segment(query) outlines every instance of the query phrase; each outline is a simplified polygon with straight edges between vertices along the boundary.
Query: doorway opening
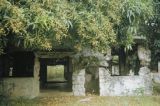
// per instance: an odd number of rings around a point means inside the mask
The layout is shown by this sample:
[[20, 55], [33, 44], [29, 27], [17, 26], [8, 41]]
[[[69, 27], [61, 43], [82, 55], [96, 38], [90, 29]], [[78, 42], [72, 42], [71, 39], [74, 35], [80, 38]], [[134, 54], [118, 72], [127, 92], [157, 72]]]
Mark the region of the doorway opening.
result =
[[64, 76], [65, 75], [64, 72], [64, 67], [66, 66], [62, 65], [55, 65], [53, 66], [47, 66], [47, 82], [63, 82], [67, 81]]
[[69, 57], [65, 57], [63, 58], [41, 58], [40, 61], [40, 90], [41, 94], [47, 94], [54, 93], [55, 96], [57, 92], [58, 93], [63, 93], [73, 91], [71, 90], [72, 86], [71, 88], [72, 82], [71, 82], [72, 77], [72, 73], [71, 69], [72, 71], [70, 60], [69, 62], [70, 58]]

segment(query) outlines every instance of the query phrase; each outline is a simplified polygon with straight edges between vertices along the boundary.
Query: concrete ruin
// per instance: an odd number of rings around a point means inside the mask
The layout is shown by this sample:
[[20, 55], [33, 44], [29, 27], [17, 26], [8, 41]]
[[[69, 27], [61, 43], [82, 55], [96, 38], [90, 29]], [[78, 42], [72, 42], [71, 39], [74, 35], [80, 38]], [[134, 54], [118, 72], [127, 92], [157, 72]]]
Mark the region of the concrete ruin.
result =
[[158, 63], [158, 72], [156, 73], [151, 73], [153, 81], [153, 82], [158, 83], [160, 84], [160, 60]]
[[[59, 64], [64, 65], [65, 69], [64, 73], [67, 83], [71, 88], [74, 96], [84, 96], [88, 94], [96, 94], [102, 96], [123, 96], [130, 95], [128, 96], [143, 95], [152, 95], [152, 81], [160, 83], [160, 61], [158, 64], [158, 73], [151, 73], [150, 65], [151, 59], [151, 51], [147, 48], [141, 45], [137, 45], [134, 54], [133, 52], [126, 54], [123, 52], [114, 52], [109, 48], [105, 54], [106, 55], [87, 49], [80, 53], [76, 54], [72, 52], [34, 52], [36, 53], [30, 52], [16, 52], [1, 56], [0, 67], [1, 65], [0, 74], [1, 78], [0, 83], [0, 93], [5, 93], [11, 96], [33, 98], [38, 96], [40, 92], [40, 89], [44, 87], [47, 82], [47, 65], [53, 66]], [[114, 55], [116, 58], [115, 60], [113, 59]], [[134, 59], [134, 62], [129, 61]], [[122, 49], [119, 50], [122, 51]]]
[[[104, 56], [105, 57], [99, 55], [99, 57], [97, 58], [102, 58], [104, 59], [99, 59], [100, 60], [100, 64], [98, 64], [96, 69], [98, 73], [99, 87], [99, 95], [102, 96], [115, 96], [138, 95], [152, 95], [152, 81], [149, 67], [150, 59], [151, 54], [149, 49], [147, 49], [142, 46], [138, 46], [138, 57], [140, 61], [140, 67], [138, 75], [122, 76], [124, 75], [115, 76], [111, 75], [112, 69], [110, 72], [109, 62], [110, 64], [111, 58], [111, 52], [108, 52], [108, 54]], [[83, 96], [85, 94], [85, 90], [78, 94], [81, 94], [78, 96]], [[78, 92], [77, 90], [82, 88], [76, 88], [78, 89], [74, 89], [73, 92]], [[84, 81], [81, 86], [83, 85], [83, 90], [84, 88]], [[85, 76], [86, 75], [83, 75], [83, 79]], [[89, 76], [87, 77], [91, 77], [93, 76]], [[84, 73], [84, 68], [83, 71]], [[116, 73], [118, 73], [117, 71]], [[82, 93], [83, 95], [81, 95]], [[94, 72], [94, 69], [93, 70]], [[75, 82], [75, 79], [74, 80]], [[76, 94], [77, 96], [77, 93]]]

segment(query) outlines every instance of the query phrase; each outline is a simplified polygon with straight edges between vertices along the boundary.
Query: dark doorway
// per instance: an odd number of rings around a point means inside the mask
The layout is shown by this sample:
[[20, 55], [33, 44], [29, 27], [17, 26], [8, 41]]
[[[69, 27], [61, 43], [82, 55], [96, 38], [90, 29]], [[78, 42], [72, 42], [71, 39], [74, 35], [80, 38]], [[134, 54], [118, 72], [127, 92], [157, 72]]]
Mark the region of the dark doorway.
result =
[[71, 85], [70, 87], [72, 73], [71, 73], [70, 69], [71, 70], [69, 66], [70, 65], [69, 62], [69, 57], [64, 57], [66, 58], [48, 58], [42, 59], [41, 57], [40, 62], [40, 85], [41, 91], [45, 91], [49, 90], [56, 91], [56, 90], [61, 91], [71, 91]]

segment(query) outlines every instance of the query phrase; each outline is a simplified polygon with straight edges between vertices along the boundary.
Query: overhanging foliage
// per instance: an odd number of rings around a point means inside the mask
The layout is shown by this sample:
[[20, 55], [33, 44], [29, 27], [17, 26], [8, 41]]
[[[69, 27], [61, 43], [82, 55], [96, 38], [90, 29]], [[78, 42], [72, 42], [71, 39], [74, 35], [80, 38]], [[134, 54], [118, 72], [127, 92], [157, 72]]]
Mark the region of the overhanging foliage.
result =
[[14, 46], [32, 50], [51, 50], [55, 48], [68, 48], [80, 51], [84, 48], [91, 48], [98, 51], [102, 52], [106, 51], [107, 47], [112, 46], [118, 46], [123, 45], [127, 48], [130, 49], [133, 43], [133, 36], [138, 35], [144, 35], [140, 28], [144, 26], [146, 21], [153, 15], [153, 9], [152, 0], [1, 0], [0, 3], [0, 53], [6, 47], [10, 44]]

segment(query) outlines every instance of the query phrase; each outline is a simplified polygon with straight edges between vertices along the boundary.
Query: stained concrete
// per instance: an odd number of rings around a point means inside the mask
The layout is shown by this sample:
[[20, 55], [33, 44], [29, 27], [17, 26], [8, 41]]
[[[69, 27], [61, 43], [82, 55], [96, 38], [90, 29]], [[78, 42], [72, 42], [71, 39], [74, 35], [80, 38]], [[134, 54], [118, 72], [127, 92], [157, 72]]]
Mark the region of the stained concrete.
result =
[[[101, 80], [100, 87], [100, 96], [127, 96], [144, 95], [151, 95], [152, 93], [152, 87], [151, 87], [147, 85], [148, 81], [147, 83], [144, 78], [140, 76], [118, 76], [114, 77], [110, 77], [110, 78], [106, 80], [102, 78], [99, 80]], [[104, 81], [103, 83], [102, 85], [102, 81]]]
[[5, 93], [5, 94], [10, 96], [13, 97], [20, 97], [33, 98], [39, 95], [39, 81], [38, 81], [33, 78], [4, 78], [2, 82], [2, 84], [0, 84], [1, 91]]
[[81, 69], [81, 70], [74, 72], [72, 78], [72, 87], [73, 95], [76, 96], [85, 96], [85, 86], [84, 88], [85, 84], [85, 69]]

